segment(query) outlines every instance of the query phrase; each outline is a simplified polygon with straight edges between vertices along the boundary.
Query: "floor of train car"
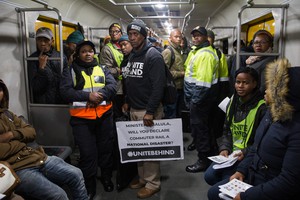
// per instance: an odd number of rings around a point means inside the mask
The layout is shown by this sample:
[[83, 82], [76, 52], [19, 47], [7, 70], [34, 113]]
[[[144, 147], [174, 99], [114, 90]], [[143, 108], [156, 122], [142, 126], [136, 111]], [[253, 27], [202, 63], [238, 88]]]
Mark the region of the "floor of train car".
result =
[[[197, 151], [190, 151], [184, 150], [184, 160], [172, 161], [165, 161], [161, 162], [161, 190], [146, 200], [207, 200], [207, 191], [210, 186], [206, 184], [203, 177], [205, 173], [187, 173], [185, 170], [186, 165], [192, 164], [196, 161], [197, 155]], [[105, 192], [101, 183], [99, 179], [97, 182], [97, 193], [94, 200], [131, 200], [138, 199], [136, 195], [137, 193], [138, 189], [133, 189], [127, 188], [119, 192], [116, 189], [112, 192]], [[184, 146], [186, 147], [190, 144], [191, 140], [190, 133], [184, 133]], [[112, 181], [115, 183], [115, 172]]]

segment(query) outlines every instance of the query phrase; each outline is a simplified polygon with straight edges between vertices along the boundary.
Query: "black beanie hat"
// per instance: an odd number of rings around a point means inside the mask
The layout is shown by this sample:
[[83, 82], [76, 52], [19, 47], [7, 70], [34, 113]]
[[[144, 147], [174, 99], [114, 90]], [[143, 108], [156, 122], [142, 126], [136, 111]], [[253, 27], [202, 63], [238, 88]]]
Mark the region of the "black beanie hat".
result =
[[146, 38], [147, 36], [147, 30], [146, 25], [143, 21], [139, 19], [136, 19], [132, 21], [127, 27], [127, 33], [131, 30], [135, 30], [139, 32], [141, 34]]

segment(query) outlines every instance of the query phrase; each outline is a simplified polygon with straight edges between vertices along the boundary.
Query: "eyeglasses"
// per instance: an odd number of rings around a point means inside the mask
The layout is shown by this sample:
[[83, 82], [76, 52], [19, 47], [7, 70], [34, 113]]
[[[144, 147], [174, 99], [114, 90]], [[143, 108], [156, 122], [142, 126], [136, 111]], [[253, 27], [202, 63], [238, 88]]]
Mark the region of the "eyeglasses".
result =
[[113, 35], [114, 34], [118, 34], [122, 31], [117, 30], [115, 31], [111, 31], [108, 33]]
[[269, 43], [269, 41], [255, 41], [254, 40], [253, 45], [265, 45]]

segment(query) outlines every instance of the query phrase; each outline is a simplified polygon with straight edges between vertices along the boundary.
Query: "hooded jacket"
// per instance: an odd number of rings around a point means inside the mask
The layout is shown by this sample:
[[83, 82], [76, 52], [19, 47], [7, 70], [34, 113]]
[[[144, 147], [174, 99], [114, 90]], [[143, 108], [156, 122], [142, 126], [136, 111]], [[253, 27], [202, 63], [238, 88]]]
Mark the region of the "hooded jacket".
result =
[[152, 45], [146, 38], [145, 43], [141, 51], [132, 51], [130, 55], [128, 63], [123, 74], [126, 79], [125, 81], [127, 90], [126, 102], [134, 109], [146, 110], [146, 114], [154, 114], [159, 106], [161, 102], [165, 85], [166, 85], [165, 64], [162, 56]]
[[246, 158], [242, 161], [237, 170], [243, 174], [250, 184], [254, 186], [240, 194], [242, 200], [293, 200], [300, 199], [300, 134], [300, 83], [299, 79], [300, 75], [300, 67], [291, 67], [287, 60], [283, 59], [272, 63], [267, 66], [266, 73], [267, 99], [270, 108], [261, 122], [257, 130], [254, 143]]
[[[259, 101], [263, 99], [259, 89], [258, 89], [254, 92], [252, 97], [246, 102], [242, 103], [241, 101], [237, 100], [235, 101], [236, 105], [232, 105], [232, 110], [234, 106], [235, 106], [235, 111], [233, 114], [233, 118], [234, 122], [240, 122], [244, 120], [248, 115], [250, 111], [256, 107], [258, 105]], [[230, 124], [228, 120], [231, 118], [230, 116], [226, 118], [223, 129], [223, 133], [222, 137], [218, 139], [219, 152], [226, 150], [230, 153], [232, 153], [233, 149], [232, 133], [230, 129], [231, 123]], [[251, 134], [246, 144], [246, 147], [247, 147], [253, 144], [254, 140], [255, 133], [258, 126], [266, 111], [266, 105], [262, 104], [257, 110]], [[242, 150], [244, 154], [244, 156], [247, 152], [247, 148]]]
[[[12, 167], [15, 171], [26, 168], [30, 167], [34, 167], [43, 164], [47, 157], [47, 156], [41, 146], [35, 149], [33, 149], [26, 144], [35, 141], [36, 134], [35, 129], [11, 112], [8, 109], [8, 107], [2, 107], [2, 105], [8, 105], [8, 91], [6, 86], [2, 80], [0, 80], [0, 85], [2, 88], [4, 93], [4, 97], [1, 102], [0, 115], [0, 135], [6, 133], [10, 131], [13, 133], [13, 138], [9, 142], [5, 142], [1, 141], [0, 144], [0, 161], [7, 161]], [[6, 100], [7, 102], [2, 103]], [[7, 98], [5, 97], [7, 93]]]

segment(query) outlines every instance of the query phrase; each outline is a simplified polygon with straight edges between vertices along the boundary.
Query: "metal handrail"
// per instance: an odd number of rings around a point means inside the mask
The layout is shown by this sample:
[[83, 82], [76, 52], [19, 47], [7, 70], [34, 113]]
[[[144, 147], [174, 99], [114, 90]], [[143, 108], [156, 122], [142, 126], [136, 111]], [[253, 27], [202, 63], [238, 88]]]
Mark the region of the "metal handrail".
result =
[[242, 9], [238, 12], [238, 16], [237, 35], [237, 44], [236, 61], [236, 65], [238, 69], [240, 62], [240, 55], [264, 55], [261, 53], [241, 53], [240, 47], [241, 41], [240, 43], [241, 37], [241, 17], [242, 13], [245, 9], [252, 8], [281, 8], [282, 12], [282, 19], [283, 23], [281, 27], [280, 28], [279, 47], [278, 50], [280, 51], [277, 53], [269, 53], [265, 55], [278, 55], [279, 57], [283, 57], [284, 52], [283, 50], [284, 46], [283, 39], [281, 38], [285, 37], [286, 31], [286, 10], [289, 6], [289, 4], [278, 5], [276, 4], [262, 4], [254, 5], [253, 3], [249, 3], [241, 8]]
[[[49, 11], [53, 11], [57, 13], [58, 19], [59, 31], [60, 51], [60, 57], [54, 58], [56, 57], [50, 58], [48, 59], [51, 60], [60, 60], [61, 68], [61, 73], [63, 70], [63, 51], [62, 30], [62, 18], [61, 14], [58, 9], [48, 6], [48, 4], [40, 3], [45, 6], [42, 8], [15, 8], [16, 12], [20, 14], [19, 26], [21, 33], [21, 40], [23, 51], [23, 61], [25, 80], [25, 85], [27, 105], [28, 120], [31, 122], [30, 109], [31, 104], [30, 99], [30, 93], [28, 75], [28, 71], [27, 60], [38, 60], [38, 58], [36, 57], [29, 57], [27, 54], [26, 45], [27, 47], [28, 40], [26, 36], [26, 31], [27, 29], [25, 17], [25, 12], [34, 12]], [[41, 2], [36, 1], [39, 3]]]

